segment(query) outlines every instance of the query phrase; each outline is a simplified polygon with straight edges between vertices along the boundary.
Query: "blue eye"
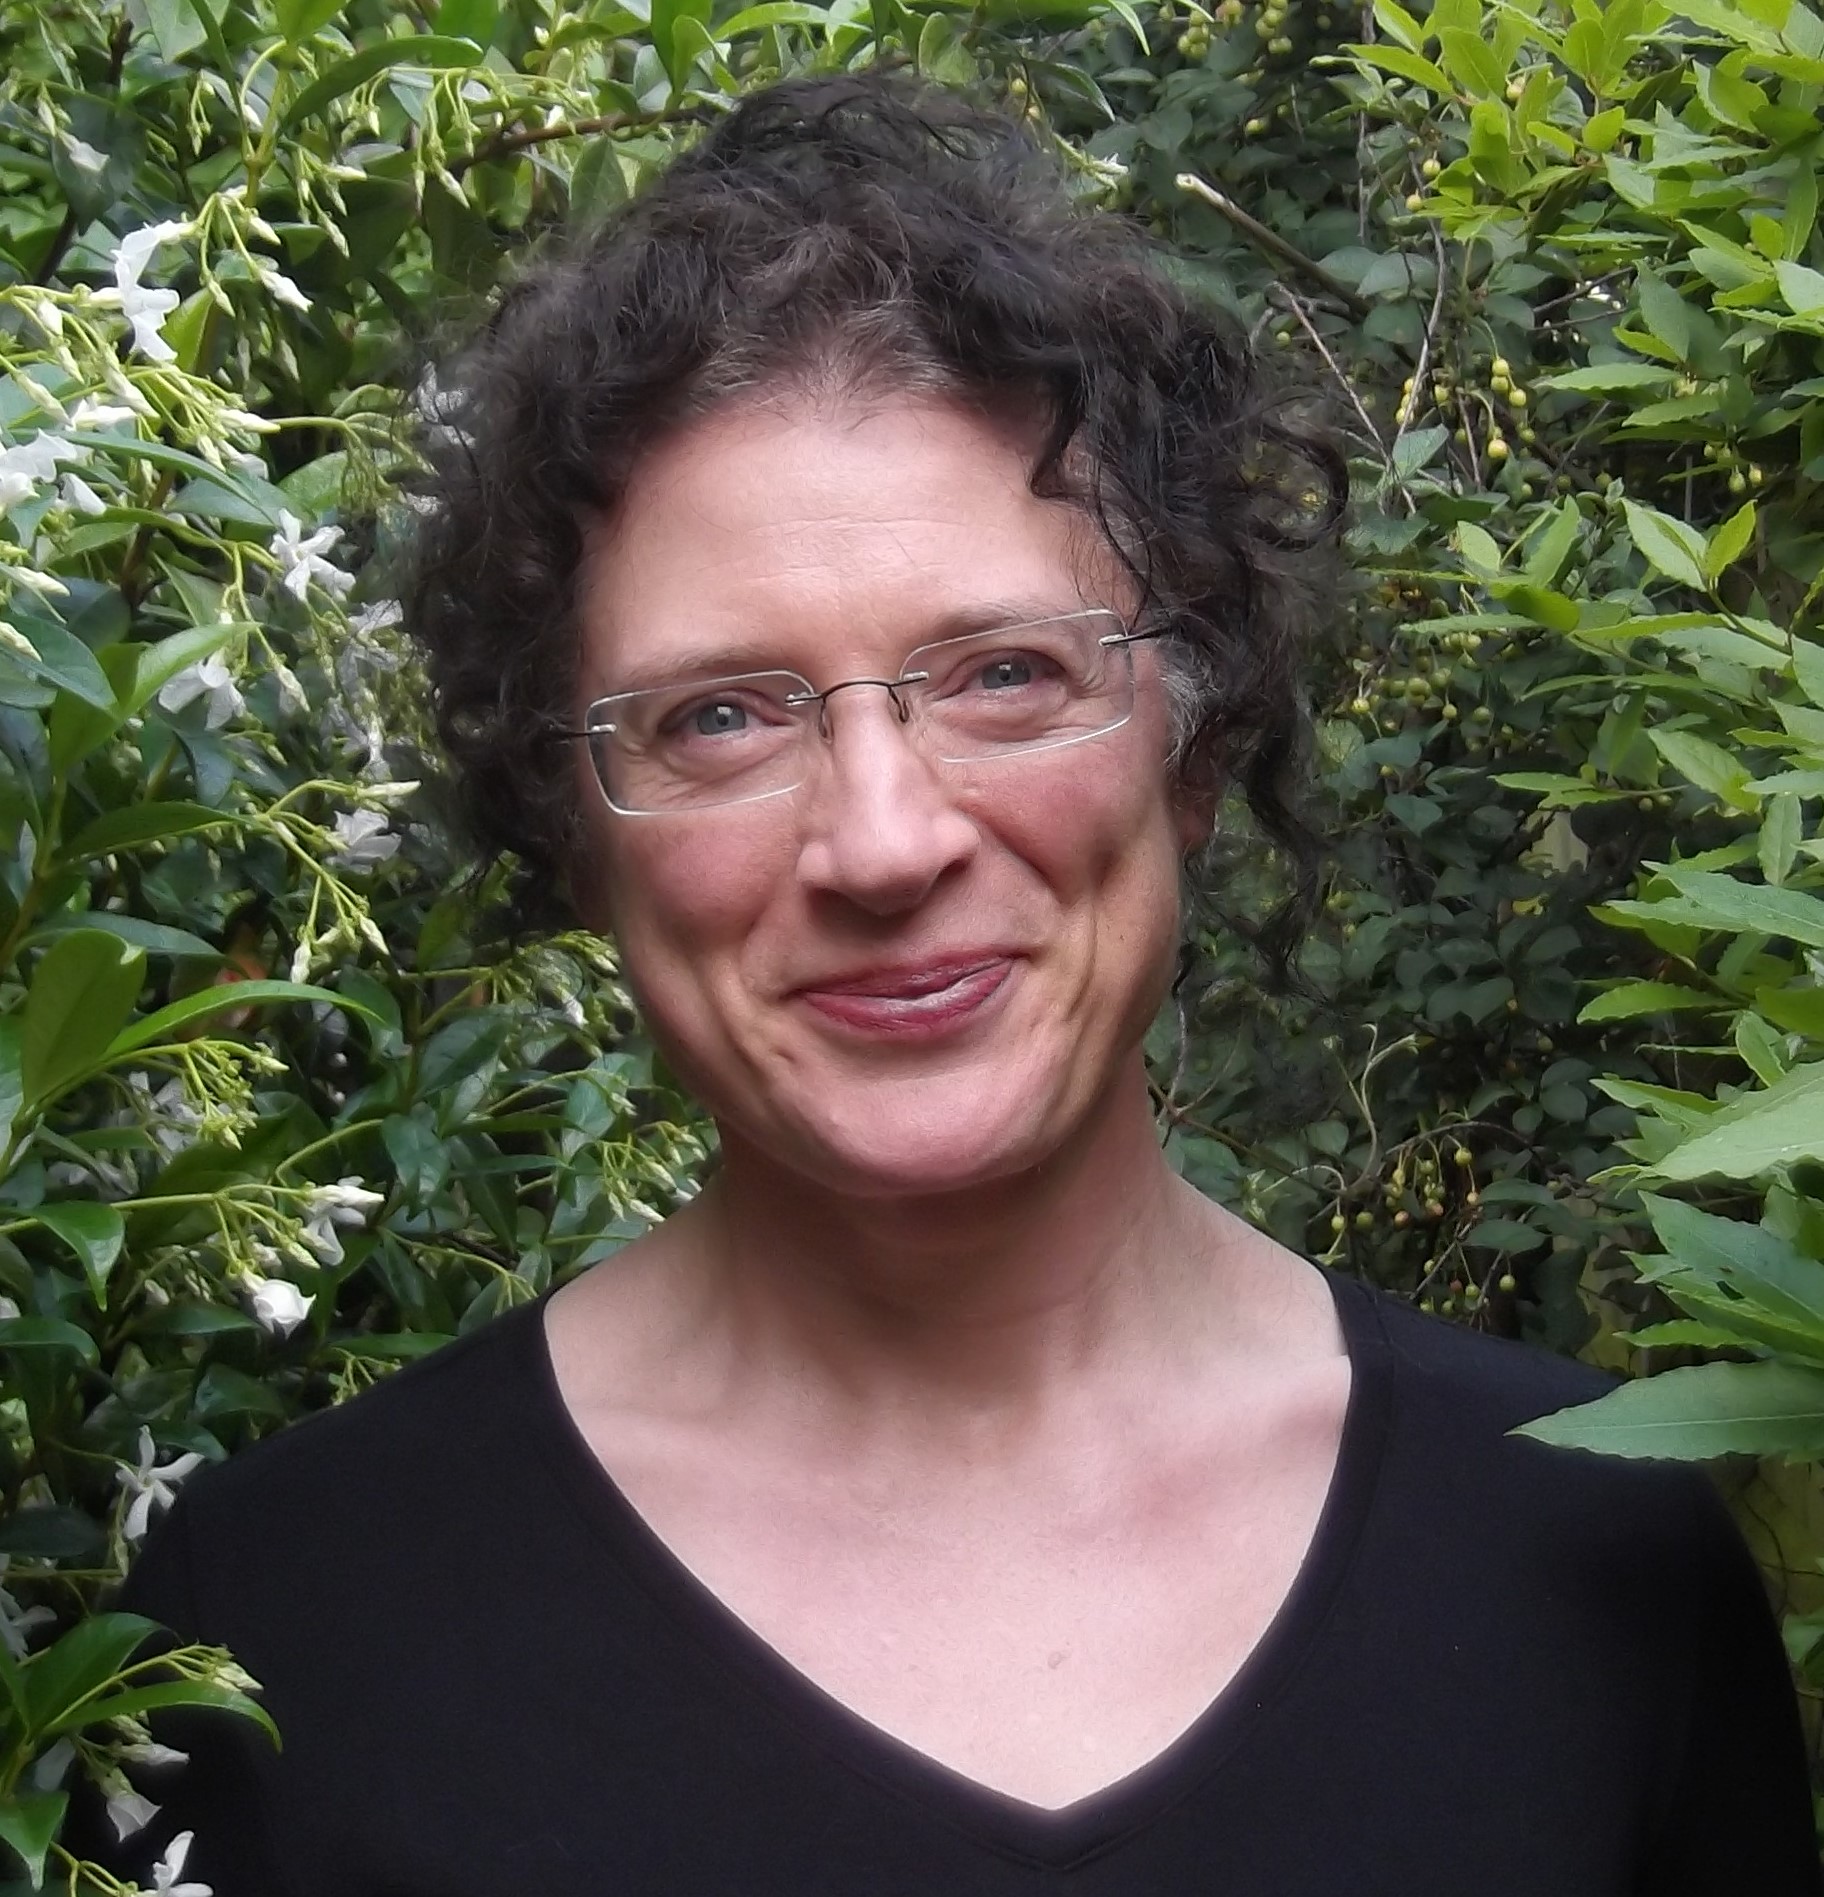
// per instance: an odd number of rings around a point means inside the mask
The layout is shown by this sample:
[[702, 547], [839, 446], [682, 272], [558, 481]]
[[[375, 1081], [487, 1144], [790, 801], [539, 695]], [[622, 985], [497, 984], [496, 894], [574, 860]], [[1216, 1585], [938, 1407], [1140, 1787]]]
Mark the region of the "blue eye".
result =
[[985, 688], [991, 690], [1014, 688], [1033, 683], [1034, 669], [1028, 657], [1014, 655], [997, 658], [983, 667], [979, 675], [979, 683]]
[[723, 735], [746, 729], [749, 716], [743, 707], [725, 700], [713, 700], [700, 705], [690, 716], [691, 729], [698, 735], [711, 736]]

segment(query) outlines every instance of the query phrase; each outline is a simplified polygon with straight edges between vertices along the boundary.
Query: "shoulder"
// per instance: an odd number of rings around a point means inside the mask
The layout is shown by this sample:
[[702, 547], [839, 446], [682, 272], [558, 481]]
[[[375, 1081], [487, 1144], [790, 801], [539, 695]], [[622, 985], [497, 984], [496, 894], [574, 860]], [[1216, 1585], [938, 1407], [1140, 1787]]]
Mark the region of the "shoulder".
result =
[[1355, 1298], [1362, 1329], [1371, 1325], [1384, 1346], [1392, 1373], [1409, 1399], [1439, 1403], [1472, 1412], [1493, 1427], [1513, 1427], [1561, 1407], [1595, 1400], [1623, 1380], [1616, 1375], [1528, 1343], [1477, 1330], [1416, 1308], [1403, 1299], [1359, 1281], [1347, 1280], [1338, 1288]]
[[506, 1464], [518, 1433], [506, 1421], [536, 1400], [535, 1357], [543, 1301], [515, 1307], [396, 1371], [335, 1408], [308, 1415], [217, 1465], [199, 1470], [183, 1485], [178, 1506], [199, 1567], [228, 1556], [232, 1545], [249, 1554], [285, 1546], [295, 1557], [305, 1539], [313, 1550], [383, 1532], [390, 1537], [414, 1519], [447, 1508], [453, 1487], [475, 1495], [511, 1477]]
[[1688, 1579], [1740, 1570], [1746, 1547], [1714, 1482], [1702, 1465], [1609, 1455], [1545, 1443], [1514, 1432], [1540, 1416], [1597, 1400], [1626, 1379], [1530, 1344], [1485, 1333], [1415, 1309], [1403, 1300], [1357, 1281], [1338, 1285], [1351, 1338], [1379, 1392], [1382, 1496], [1409, 1525], [1449, 1523], [1515, 1555], [1524, 1546], [1533, 1565], [1589, 1561], [1627, 1566], [1640, 1585], [1658, 1590], [1672, 1573]]

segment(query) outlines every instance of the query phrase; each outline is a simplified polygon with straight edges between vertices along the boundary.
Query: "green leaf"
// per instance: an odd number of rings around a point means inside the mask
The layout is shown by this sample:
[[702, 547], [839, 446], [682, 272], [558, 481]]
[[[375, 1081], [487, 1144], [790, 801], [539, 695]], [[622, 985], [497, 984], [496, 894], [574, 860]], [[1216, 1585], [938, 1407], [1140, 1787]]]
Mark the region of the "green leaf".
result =
[[1736, 1018], [1733, 1036], [1738, 1053], [1763, 1085], [1774, 1085], [1792, 1065], [1784, 1043], [1768, 1024], [1752, 1011], [1743, 1010]]
[[123, 941], [152, 954], [221, 960], [221, 950], [194, 933], [123, 912], [78, 910], [59, 915], [32, 932], [27, 945], [35, 946], [80, 929], [98, 929], [117, 936]]
[[1679, 362], [1687, 359], [1690, 351], [1691, 313], [1683, 299], [1651, 268], [1643, 264], [1636, 269], [1637, 301], [1648, 330], [1668, 347]]
[[1649, 728], [1648, 738], [1662, 757], [1687, 780], [1735, 809], [1753, 810], [1760, 799], [1750, 786], [1749, 774], [1737, 756], [1701, 736], [1683, 729]]
[[[288, 45], [297, 46], [308, 41], [343, 12], [349, 0], [274, 0], [274, 21]], [[448, 10], [449, 0], [445, 0], [444, 12]]]
[[1799, 1160], [1824, 1157], [1824, 1062], [1796, 1065], [1774, 1085], [1736, 1099], [1717, 1109], [1703, 1128], [1659, 1158], [1652, 1170], [1666, 1180], [1689, 1180], [1716, 1175], [1745, 1180]]
[[1627, 981], [1605, 991], [1586, 1004], [1577, 1017], [1579, 1023], [1594, 1023], [1676, 1011], [1716, 1009], [1726, 1005], [1715, 998], [1678, 984], [1654, 981]]
[[1537, 386], [1545, 389], [1592, 394], [1617, 394], [1639, 389], [1662, 390], [1670, 387], [1675, 378], [1671, 369], [1645, 364], [1613, 363], [1575, 369], [1537, 378]]
[[254, 980], [223, 983], [179, 999], [139, 1020], [114, 1036], [101, 1057], [102, 1064], [110, 1064], [130, 1053], [169, 1036], [174, 1031], [213, 1014], [271, 1002], [315, 1002], [366, 1014], [372, 1012], [356, 999], [321, 987], [281, 980]]
[[1654, 570], [1682, 584], [1702, 591], [1705, 587], [1704, 564], [1706, 549], [1703, 537], [1689, 524], [1625, 498], [1622, 503], [1633, 543]]
[[208, 42], [208, 31], [194, 0], [145, 0], [146, 20], [162, 58], [173, 63], [181, 61], [186, 55]]
[[432, 31], [440, 36], [465, 39], [485, 48], [491, 42], [499, 20], [498, 0], [441, 0], [432, 22]]
[[123, 804], [102, 813], [65, 845], [61, 853], [65, 861], [80, 862], [217, 825], [235, 822], [235, 818], [220, 811], [194, 802], [168, 801]]
[[1704, 577], [1713, 584], [1745, 551], [1753, 537], [1756, 519], [1756, 503], [1750, 499], [1710, 536], [1704, 560]]
[[23, 1316], [9, 1319], [0, 1319], [0, 1351], [66, 1352], [76, 1355], [91, 1366], [99, 1363], [99, 1349], [90, 1334], [75, 1324], [59, 1319], [37, 1316]]
[[0, 1800], [0, 1836], [21, 1858], [34, 1888], [42, 1887], [47, 1854], [61, 1827], [68, 1801], [68, 1794], [63, 1791], [16, 1792]]
[[1463, 1241], [1466, 1246], [1509, 1253], [1534, 1249], [1548, 1242], [1546, 1234], [1513, 1220], [1499, 1219], [1484, 1219], [1467, 1229]]
[[1795, 262], [1783, 260], [1773, 266], [1782, 296], [1794, 313], [1806, 316], [1824, 314], [1824, 273]]
[[1449, 438], [1449, 429], [1441, 425], [1434, 425], [1409, 431], [1399, 436], [1394, 445], [1392, 458], [1397, 473], [1403, 477], [1410, 477], [1424, 467]]
[[41, 1732], [67, 1718], [86, 1701], [104, 1691], [134, 1653], [158, 1629], [155, 1622], [135, 1614], [106, 1611], [79, 1622], [55, 1642], [38, 1653], [22, 1668], [27, 1721], [34, 1732]]
[[1675, 1369], [1621, 1386], [1591, 1403], [1542, 1417], [1512, 1432], [1544, 1443], [1626, 1457], [1701, 1460], [1731, 1454], [1780, 1455], [1792, 1460], [1824, 1456], [1824, 1372], [1770, 1361], [1752, 1364], [1719, 1363]]
[[24, 1091], [22, 1069], [21, 1024], [17, 1015], [0, 1018], [0, 1154], [5, 1152], [11, 1139], [14, 1126], [24, 1101]]
[[37, 651], [36, 660], [12, 649], [10, 655], [27, 671], [87, 704], [108, 712], [114, 707], [114, 687], [89, 647], [63, 626], [47, 619], [22, 617], [19, 628]]
[[54, 1097], [94, 1065], [130, 1015], [144, 977], [144, 955], [110, 933], [84, 928], [56, 940], [41, 956], [33, 972], [23, 1011], [22, 1042], [22, 1082], [25, 1101], [36, 1108]]
[[1418, 84], [1442, 98], [1455, 98], [1457, 88], [1441, 68], [1428, 59], [1398, 46], [1350, 44], [1345, 49], [1362, 63]]
[[1659, 866], [1656, 872], [1678, 890], [1687, 903], [1672, 919], [1733, 933], [1750, 932], [1785, 937], [1809, 947], [1824, 948], [1824, 900], [1794, 889], [1771, 889], [1719, 873], [1673, 865]]
[[330, 67], [292, 101], [283, 114], [279, 130], [289, 132], [350, 91], [391, 67], [408, 66], [430, 71], [466, 69], [480, 62], [484, 50], [468, 39], [419, 34], [401, 39], [388, 39], [371, 45]]
[[1462, 83], [1464, 89], [1485, 98], [1492, 98], [1502, 93], [1507, 81], [1506, 68], [1491, 46], [1475, 33], [1463, 29], [1445, 28], [1439, 34], [1441, 57], [1445, 70]]
[[1777, 887], [1784, 883], [1794, 861], [1800, 839], [1802, 814], [1800, 798], [1788, 792], [1780, 792], [1766, 800], [1758, 843], [1759, 862], [1764, 879], [1769, 885]]
[[79, 1258], [97, 1309], [105, 1308], [108, 1281], [124, 1242], [125, 1228], [121, 1213], [111, 1204], [71, 1201], [43, 1204], [33, 1209], [31, 1217], [61, 1238]]

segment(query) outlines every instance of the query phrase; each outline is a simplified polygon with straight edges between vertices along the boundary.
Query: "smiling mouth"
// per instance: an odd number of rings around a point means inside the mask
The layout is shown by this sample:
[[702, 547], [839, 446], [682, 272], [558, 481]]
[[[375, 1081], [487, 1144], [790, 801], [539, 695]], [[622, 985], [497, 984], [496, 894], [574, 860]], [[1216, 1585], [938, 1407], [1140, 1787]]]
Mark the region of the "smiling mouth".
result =
[[958, 1029], [972, 1022], [1006, 987], [1016, 964], [1007, 955], [928, 968], [870, 974], [845, 982], [800, 989], [797, 997], [826, 1022], [854, 1032], [901, 1039], [928, 1037]]

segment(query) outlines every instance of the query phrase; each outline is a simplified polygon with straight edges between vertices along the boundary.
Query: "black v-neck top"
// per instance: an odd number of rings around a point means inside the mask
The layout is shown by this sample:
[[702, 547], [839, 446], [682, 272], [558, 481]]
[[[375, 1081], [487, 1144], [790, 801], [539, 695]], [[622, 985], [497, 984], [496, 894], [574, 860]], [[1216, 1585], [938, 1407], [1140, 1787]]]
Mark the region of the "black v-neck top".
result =
[[1311, 1547], [1278, 1616], [1217, 1701], [1153, 1763], [1064, 1811], [1042, 1811], [976, 1785], [850, 1713], [764, 1644], [677, 1561], [611, 1482], [562, 1405], [545, 1341], [543, 1301], [518, 1307], [344, 1405], [191, 1479], [133, 1567], [120, 1604], [231, 1650], [257, 1676], [286, 1743], [278, 1754], [249, 1722], [171, 1714], [153, 1729], [191, 1760], [135, 1773], [162, 1813], [114, 1862], [139, 1874], [175, 1831], [196, 1832], [185, 1874], [230, 1897], [1295, 1897], [1818, 1897], [1804, 1745], [1782, 1648], [1757, 1570], [1701, 1473], [1550, 1448], [1506, 1433], [1522, 1420], [1602, 1392], [1604, 1374], [1431, 1318], [1353, 1280], [1331, 1277], [1353, 1370], [1338, 1463]]

